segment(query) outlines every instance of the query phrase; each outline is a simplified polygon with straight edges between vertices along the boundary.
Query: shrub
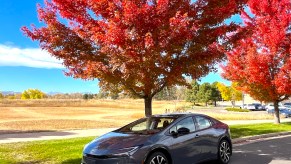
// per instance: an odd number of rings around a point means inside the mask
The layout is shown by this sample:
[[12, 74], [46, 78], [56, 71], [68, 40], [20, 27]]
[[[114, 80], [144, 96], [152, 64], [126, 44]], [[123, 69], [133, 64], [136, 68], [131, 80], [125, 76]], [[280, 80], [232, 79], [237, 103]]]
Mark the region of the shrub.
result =
[[236, 108], [226, 108], [225, 110], [229, 111], [238, 112], [248, 112], [250, 111], [246, 109]]

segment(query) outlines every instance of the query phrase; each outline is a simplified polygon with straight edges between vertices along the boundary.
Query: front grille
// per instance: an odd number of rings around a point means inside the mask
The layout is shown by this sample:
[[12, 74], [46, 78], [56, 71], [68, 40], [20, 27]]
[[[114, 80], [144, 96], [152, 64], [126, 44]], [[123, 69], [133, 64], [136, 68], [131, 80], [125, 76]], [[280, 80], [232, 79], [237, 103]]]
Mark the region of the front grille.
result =
[[83, 156], [82, 163], [85, 164], [127, 164], [131, 163], [129, 162], [129, 158], [123, 157], [115, 158], [107, 156], [99, 156], [87, 154]]
[[90, 158], [97, 159], [106, 159], [111, 158], [109, 156], [105, 155], [97, 155], [85, 154], [85, 156]]

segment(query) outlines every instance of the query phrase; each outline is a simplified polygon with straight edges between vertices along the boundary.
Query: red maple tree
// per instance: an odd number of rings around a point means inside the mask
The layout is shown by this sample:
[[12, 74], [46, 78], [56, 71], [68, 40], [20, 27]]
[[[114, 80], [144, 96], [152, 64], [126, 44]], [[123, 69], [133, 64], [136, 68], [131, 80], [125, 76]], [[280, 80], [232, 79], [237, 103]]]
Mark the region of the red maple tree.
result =
[[274, 103], [275, 111], [275, 123], [280, 123], [279, 110], [278, 103], [289, 98], [291, 94], [291, 60], [290, 56], [291, 30], [291, 0], [263, 0], [259, 1], [255, 0], [249, 0], [248, 5], [252, 14], [242, 12], [242, 17], [245, 24], [242, 30], [251, 31], [248, 36], [240, 40], [235, 48], [227, 54], [228, 62], [226, 66], [223, 67], [224, 71], [223, 76], [232, 81], [238, 82], [242, 90], [249, 94], [254, 98], [261, 101]]
[[[52, 0], [45, 2], [44, 7], [38, 6], [39, 19], [47, 25], [39, 28], [34, 26], [30, 29], [26, 27], [21, 28], [27, 36], [40, 42], [40, 46], [54, 56], [62, 60], [68, 70], [66, 74], [75, 78], [92, 79], [97, 78], [101, 87], [106, 89], [119, 88], [145, 100], [145, 112], [146, 116], [152, 115], [152, 97], [161, 90], [166, 86], [181, 85], [186, 85], [185, 75], [197, 79], [213, 70], [213, 65], [218, 61], [223, 58], [224, 54], [220, 49], [226, 41], [225, 33], [234, 31], [238, 27], [234, 24], [226, 25], [224, 21], [241, 10], [246, 0], [199, 0], [195, 1], [187, 0], [76, 0]], [[219, 40], [224, 42], [218, 43]]]

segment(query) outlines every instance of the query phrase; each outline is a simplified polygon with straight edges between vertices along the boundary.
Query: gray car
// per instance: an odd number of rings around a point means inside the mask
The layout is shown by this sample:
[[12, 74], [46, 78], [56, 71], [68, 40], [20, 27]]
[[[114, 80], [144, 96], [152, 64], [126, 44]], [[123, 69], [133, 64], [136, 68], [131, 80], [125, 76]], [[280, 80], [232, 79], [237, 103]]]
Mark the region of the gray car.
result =
[[[286, 118], [291, 117], [291, 111], [286, 108], [284, 109], [279, 109], [279, 114]], [[270, 114], [274, 114], [274, 109], [272, 109], [270, 110], [266, 111]]]
[[93, 140], [84, 147], [83, 153], [82, 164], [182, 164], [191, 164], [198, 163], [209, 160], [217, 160], [217, 162], [225, 164], [228, 163], [232, 154], [232, 146], [229, 128], [228, 125], [208, 116], [200, 114], [174, 114], [156, 115], [140, 119], [129, 124], [121, 128], [106, 134]]

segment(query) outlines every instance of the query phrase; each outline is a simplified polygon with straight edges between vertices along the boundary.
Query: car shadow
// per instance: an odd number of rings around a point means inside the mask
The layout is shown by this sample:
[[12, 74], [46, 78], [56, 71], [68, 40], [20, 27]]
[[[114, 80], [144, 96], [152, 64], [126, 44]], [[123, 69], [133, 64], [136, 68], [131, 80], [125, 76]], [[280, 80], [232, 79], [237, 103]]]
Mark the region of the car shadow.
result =
[[81, 162], [81, 158], [77, 158], [75, 159], [70, 159], [62, 162], [61, 164], [80, 164]]
[[[269, 163], [273, 160], [272, 157], [266, 155], [266, 156], [259, 155], [251, 153], [241, 152], [242, 153], [237, 153], [233, 154], [230, 160], [229, 164], [249, 164], [254, 163], [261, 164], [265, 164]], [[199, 164], [215, 164], [219, 163], [215, 160], [211, 160], [213, 161], [209, 161], [201, 163]]]
[[252, 153], [240, 152], [241, 153], [237, 153], [233, 154], [233, 155], [229, 163], [230, 164], [243, 164], [250, 163], [265, 164], [269, 163], [274, 159], [271, 156], [267, 155], [261, 155]]

